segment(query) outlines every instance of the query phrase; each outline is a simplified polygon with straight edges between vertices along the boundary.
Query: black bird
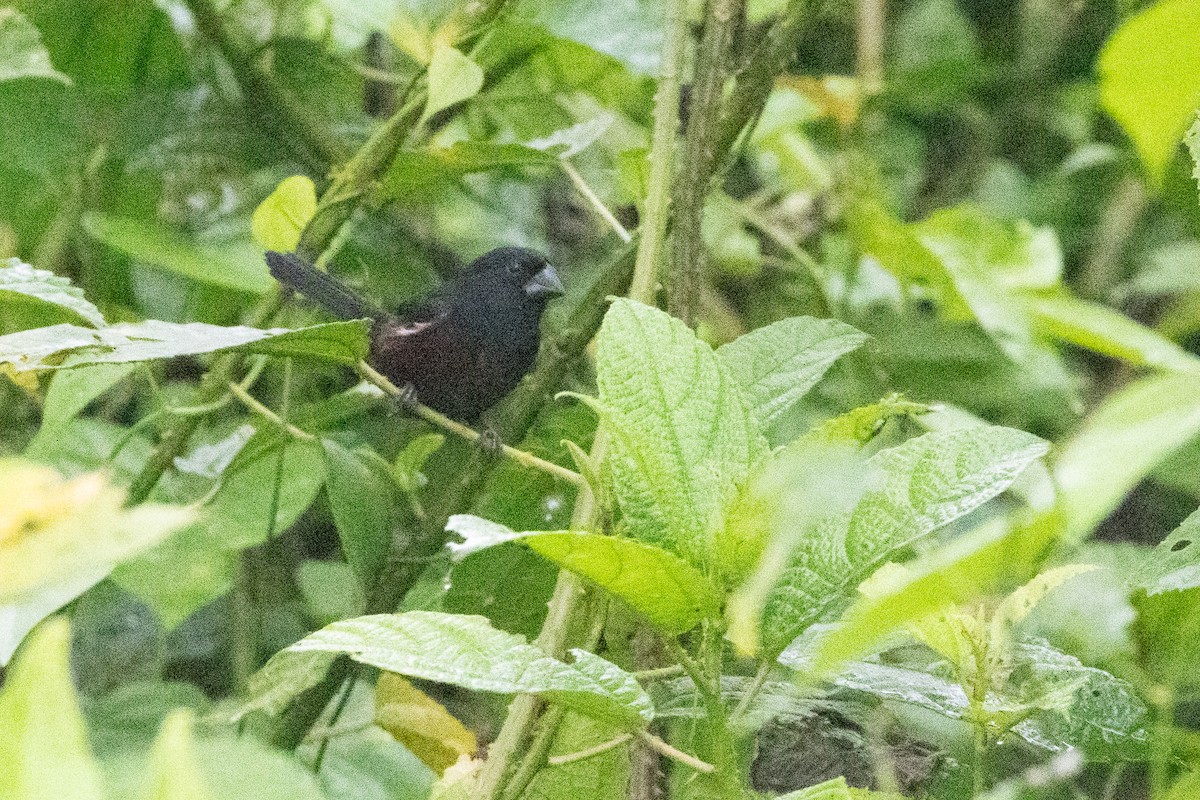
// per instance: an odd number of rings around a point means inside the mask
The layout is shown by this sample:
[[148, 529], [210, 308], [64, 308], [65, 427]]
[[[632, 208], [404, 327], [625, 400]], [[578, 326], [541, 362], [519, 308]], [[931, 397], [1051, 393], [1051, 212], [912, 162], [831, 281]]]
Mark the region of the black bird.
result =
[[531, 368], [538, 349], [541, 317], [549, 300], [564, 293], [556, 272], [543, 255], [527, 248], [505, 247], [490, 251], [473, 262], [468, 270], [416, 305], [390, 313], [366, 300], [341, 282], [296, 255], [269, 251], [265, 256], [272, 275], [283, 285], [294, 289], [343, 319], [372, 318], [370, 364], [399, 387], [411, 387], [418, 401], [462, 422], [471, 422], [510, 392]]

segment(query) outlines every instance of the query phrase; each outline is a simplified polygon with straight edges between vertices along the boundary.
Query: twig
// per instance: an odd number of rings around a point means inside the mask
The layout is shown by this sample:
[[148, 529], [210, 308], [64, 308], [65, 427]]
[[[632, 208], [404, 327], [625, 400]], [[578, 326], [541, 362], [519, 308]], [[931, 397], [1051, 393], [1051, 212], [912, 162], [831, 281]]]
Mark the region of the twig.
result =
[[679, 115], [680, 72], [686, 31], [686, 0], [669, 0], [665, 4], [665, 41], [658, 87], [655, 97], [654, 120], [650, 155], [649, 188], [642, 215], [642, 234], [638, 248], [633, 281], [628, 295], [633, 299], [645, 303], [653, 303], [662, 245], [667, 226]]
[[236, 383], [230, 382], [227, 387], [231, 393], [248, 408], [272, 423], [298, 440], [310, 442], [316, 441], [317, 437], [287, 422], [277, 414], [258, 400]]
[[663, 667], [643, 670], [632, 673], [636, 679], [641, 682], [648, 682], [673, 677], [684, 674], [685, 671], [680, 663]]
[[706, 773], [712, 773], [716, 767], [672, 746], [655, 735], [643, 730], [639, 733], [639, 737], [644, 741], [654, 750], [664, 756], [687, 766], [699, 772]]
[[739, 702], [730, 715], [730, 726], [735, 725], [748, 711], [757, 695], [764, 684], [772, 669], [773, 665], [769, 661], [761, 664]]
[[[578, 473], [529, 453], [502, 443], [500, 451], [509, 458], [526, 467], [543, 471], [557, 478], [573, 483], [578, 486], [583, 486], [586, 482]], [[410, 406], [411, 411], [419, 418], [431, 424], [468, 441], [477, 442], [482, 438], [480, 433], [420, 403], [415, 403]], [[377, 386], [392, 397], [399, 397], [402, 393], [388, 378], [372, 368], [368, 363], [359, 361], [358, 368], [363, 377], [369, 382]]]
[[567, 754], [549, 757], [546, 763], [553, 766], [559, 766], [592, 758], [622, 746], [633, 739], [633, 734], [625, 733], [607, 741], [586, 749]]
[[561, 158], [560, 165], [582, 196], [587, 199], [595, 211], [607, 223], [623, 242], [628, 243], [632, 241], [632, 236], [595, 193], [569, 160]]
[[694, 323], [703, 280], [706, 255], [702, 233], [702, 217], [713, 171], [713, 140], [717, 132], [722, 105], [728, 57], [736, 26], [744, 11], [744, 0], [708, 0], [702, 39], [697, 53], [695, 74], [679, 172], [672, 238], [673, 256], [667, 281], [668, 309], [690, 326]]
[[857, 63], [857, 74], [864, 93], [868, 95], [876, 94], [883, 89], [884, 69], [884, 49], [886, 34], [886, 0], [858, 0], [857, 7], [856, 55]]
[[255, 55], [250, 49], [239, 45], [224, 24], [220, 13], [209, 0], [184, 0], [195, 20], [197, 29], [215, 44], [232, 71], [248, 105], [253, 106], [256, 117], [275, 127], [284, 142], [299, 142], [310, 167], [323, 171], [327, 166], [344, 160], [348, 153], [329, 127], [256, 62]]

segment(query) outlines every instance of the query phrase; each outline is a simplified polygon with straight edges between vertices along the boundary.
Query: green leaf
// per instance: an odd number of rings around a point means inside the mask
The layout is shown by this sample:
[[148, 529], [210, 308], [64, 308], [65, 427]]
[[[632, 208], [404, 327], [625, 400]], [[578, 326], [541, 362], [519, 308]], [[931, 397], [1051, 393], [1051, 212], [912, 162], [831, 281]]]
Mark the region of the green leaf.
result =
[[876, 472], [878, 484], [866, 491], [850, 514], [833, 517], [805, 531], [778, 586], [769, 596], [763, 615], [763, 642], [768, 653], [780, 653], [787, 644], [831, 607], [842, 601], [868, 576], [895, 553], [972, 510], [1006, 489], [1028, 465], [1048, 452], [1048, 444], [1034, 435], [996, 425], [927, 434], [873, 456], [868, 465]]
[[740, 383], [762, 430], [766, 430], [770, 425], [808, 392], [839, 357], [860, 347], [869, 337], [848, 325], [835, 320], [824, 320], [807, 317], [793, 317], [756, 329], [721, 347], [716, 351], [730, 374]]
[[193, 740], [193, 717], [189, 710], [179, 710], [172, 713], [166, 718], [150, 753], [141, 795], [142, 800], [209, 800], [213, 797], [207, 789], [203, 776], [197, 766]]
[[435, 114], [456, 104], [474, 96], [483, 88], [484, 76], [483, 70], [472, 60], [453, 47], [443, 44], [437, 44], [428, 68], [428, 88], [426, 105], [421, 119], [426, 121]]
[[427, 485], [427, 478], [422, 470], [430, 457], [441, 448], [445, 441], [445, 435], [432, 433], [417, 436], [410, 440], [393, 461], [392, 474], [399, 486], [406, 492], [413, 493]]
[[[369, 346], [367, 321], [334, 322], [295, 329], [259, 329], [242, 326], [219, 326], [202, 323], [173, 323], [155, 320], [117, 324], [98, 330], [63, 324], [0, 336], [0, 363], [11, 363], [17, 371], [68, 368], [107, 363], [124, 363], [233, 350], [285, 357], [313, 358], [348, 365], [355, 365], [368, 354]], [[52, 357], [59, 363], [48, 363]]]
[[446, 148], [406, 151], [399, 154], [384, 177], [382, 185], [387, 196], [401, 200], [428, 195], [435, 189], [456, 181], [466, 175], [506, 167], [558, 167], [558, 154], [519, 144], [500, 144], [468, 140], [456, 143]]
[[45, 438], [60, 435], [62, 428], [86, 408], [88, 404], [128, 376], [137, 366], [133, 363], [119, 364], [103, 364], [71, 370], [60, 371], [55, 374], [45, 398], [42, 413], [42, 423], [36, 438]]
[[1193, 162], [1193, 177], [1200, 185], [1200, 112], [1185, 135], [1185, 141]]
[[152, 751], [140, 795], [141, 800], [207, 800], [211, 798], [252, 797], [256, 800], [326, 800], [312, 772], [293, 756], [268, 747], [251, 737], [193, 738], [191, 711], [177, 711], [166, 718]]
[[[1061, 751], [1073, 747], [1083, 750], [1091, 760], [1104, 761], [1137, 760], [1146, 756], [1149, 736], [1146, 726], [1150, 721], [1147, 707], [1130, 684], [1102, 670], [1085, 666], [1075, 657], [1060, 651], [1043, 641], [1033, 639], [1016, 643], [1014, 658], [1019, 667], [1013, 672], [1020, 682], [1014, 690], [1026, 697], [1052, 696], [1063, 686], [1070, 692], [1069, 711], [1064, 714], [1053, 709], [1018, 724], [1013, 730], [1031, 744], [1053, 751]], [[1028, 675], [1021, 669], [1021, 665], [1028, 667]]]
[[1066, 518], [1069, 538], [1079, 540], [1091, 532], [1152, 469], [1200, 432], [1200, 396], [1195, 375], [1169, 374], [1135, 382], [1112, 394], [1087, 418], [1082, 428], [1061, 447], [1053, 470], [1059, 486], [1059, 504]]
[[662, 0], [568, 0], [551, 4], [528, 0], [522, 0], [512, 12], [516, 18], [542, 27], [554, 36], [576, 42], [620, 61], [633, 72], [645, 75], [657, 73], [662, 45]]
[[[1019, 709], [1017, 716], [1033, 715], [1015, 725], [1012, 731], [1031, 744], [1056, 753], [1072, 747], [1082, 749], [1091, 760], [1134, 760], [1144, 756], [1148, 736], [1145, 726], [1148, 721], [1147, 708], [1129, 684], [1101, 670], [1084, 666], [1078, 660], [1037, 639], [1015, 643], [1014, 683], [1001, 694], [990, 693], [984, 707], [994, 712]], [[955, 719], [964, 719], [971, 708], [964, 688], [934, 673], [871, 663], [847, 664], [833, 681], [836, 685], [870, 694], [882, 699], [918, 706]]]
[[338, 622], [310, 635], [274, 657], [263, 669], [268, 671], [276, 661], [314, 654], [347, 654], [356, 661], [407, 676], [445, 683], [476, 691], [535, 694], [591, 717], [614, 722], [625, 729], [642, 727], [654, 717], [650, 698], [632, 676], [598, 656], [579, 650], [571, 651], [576, 661], [569, 665], [547, 656], [540, 648], [527, 644], [522, 637], [496, 630], [482, 617], [415, 611], [394, 615], [374, 615]]
[[[221, 475], [221, 485], [200, 522], [178, 533], [151, 550], [117, 568], [112, 575], [117, 583], [149, 604], [167, 629], [172, 629], [193, 612], [227, 591], [231, 584], [239, 550], [264, 542], [272, 531], [276, 534], [286, 531], [311, 504], [326, 478], [322, 450], [313, 443], [292, 440], [280, 441], [273, 431], [263, 431], [243, 447]], [[280, 476], [278, 496], [274, 490]], [[271, 519], [270, 509], [275, 508], [275, 518]]]
[[1200, 101], [1200, 39], [1191, 35], [1200, 16], [1200, 3], [1195, 0], [1164, 0], [1127, 19], [1112, 35], [1103, 47], [1098, 60], [1101, 100], [1105, 108], [1132, 139], [1150, 176], [1158, 183]]
[[46, 78], [70, 84], [70, 78], [53, 68], [48, 53], [42, 44], [40, 32], [18, 10], [3, 7], [0, 11], [0, 81], [24, 78]]
[[1049, 520], [1038, 520], [1014, 529], [1000, 521], [958, 538], [900, 570], [890, 570], [886, 586], [874, 585], [847, 610], [838, 625], [807, 642], [799, 641], [780, 656], [779, 662], [798, 670], [824, 674], [844, 661], [867, 653], [887, 637], [909, 624], [943, 611], [951, 605], [967, 605], [1018, 580], [1023, 580], [1034, 568], [1035, 561], [1058, 532], [1058, 527]]
[[776, 800], [852, 800], [852, 795], [844, 777], [838, 777], [830, 780], [779, 796]]
[[219, 246], [198, 244], [179, 233], [154, 222], [89, 212], [82, 217], [82, 225], [91, 236], [137, 261], [172, 272], [198, 282], [253, 294], [262, 294], [275, 286], [259, 249], [250, 242]]
[[948, 318], [956, 320], [973, 319], [973, 312], [957, 287], [953, 276], [938, 257], [918, 238], [914, 230], [889, 214], [878, 201], [856, 197], [847, 210], [847, 219], [851, 233], [862, 251], [876, 259], [881, 265], [903, 283], [918, 286], [928, 293]]
[[43, 626], [31, 639], [0, 690], [0, 784], [6, 796], [23, 800], [101, 800], [104, 796], [99, 769], [88, 746], [83, 720], [70, 674], [69, 656], [70, 628], [66, 620], [55, 620]]
[[303, 595], [309, 616], [320, 625], [330, 624], [334, 621], [364, 614], [365, 599], [353, 567], [341, 562], [310, 559], [301, 564], [296, 576], [298, 587]]
[[766, 452], [765, 442], [738, 385], [716, 354], [679, 320], [649, 306], [626, 300], [616, 300], [606, 315], [597, 339], [598, 410], [607, 422], [613, 454], [608, 460], [614, 487], [630, 536], [673, 551], [695, 565], [712, 565], [712, 537], [722, 527], [725, 510], [753, 464]]
[[843, 442], [865, 443], [871, 440], [889, 420], [905, 417], [913, 417], [927, 413], [931, 410], [930, 406], [905, 400], [899, 394], [893, 394], [876, 403], [854, 409], [824, 422], [805, 435], [805, 439], [832, 443]]
[[[628, 796], [631, 763], [629, 746], [622, 746], [589, 758], [556, 765], [538, 771], [524, 794], [528, 798], [543, 800], [576, 800], [581, 797], [590, 800], [625, 800]], [[596, 747], [612, 740], [622, 733], [621, 729], [608, 723], [568, 712], [559, 725], [547, 755], [551, 757], [569, 755]]]
[[363, 586], [369, 587], [381, 573], [390, 551], [396, 521], [389, 484], [357, 454], [330, 439], [322, 439], [328, 477], [327, 490], [331, 508], [346, 559], [355, 570]]
[[337, 656], [334, 652], [313, 652], [297, 653], [286, 650], [275, 654], [267, 663], [250, 677], [247, 683], [247, 699], [229, 713], [229, 722], [237, 722], [252, 713], [260, 711], [273, 716], [283, 711], [293, 698], [319, 683], [325, 676]]
[[288, 252], [293, 251], [299, 243], [301, 232], [316, 212], [317, 202], [315, 187], [311, 179], [300, 174], [283, 180], [276, 188], [253, 212], [251, 222], [255, 240], [266, 249]]
[[30, 266], [15, 257], [0, 262], [0, 329], [13, 331], [50, 325], [61, 322], [74, 323], [82, 321], [94, 327], [103, 327], [107, 324], [98, 308], [87, 300], [82, 290], [72, 285], [70, 280]]
[[1053, 296], [1029, 297], [1025, 301], [1035, 323], [1047, 334], [1088, 349], [1123, 360], [1135, 365], [1194, 372], [1200, 371], [1200, 360], [1160, 334], [1105, 306], [1063, 295]]
[[1151, 595], [1171, 591], [1180, 591], [1200, 587], [1200, 510], [1193, 513], [1159, 544], [1130, 579], [1130, 584], [1144, 589]]
[[706, 618], [712, 619], [719, 615], [721, 593], [696, 569], [672, 553], [655, 546], [629, 539], [581, 532], [531, 532], [517, 533], [495, 523], [468, 515], [455, 515], [450, 518], [446, 529], [464, 537], [465, 544], [449, 546], [460, 556], [506, 541], [520, 542], [561, 567], [593, 582], [631, 606], [657, 628], [670, 636], [682, 634]]

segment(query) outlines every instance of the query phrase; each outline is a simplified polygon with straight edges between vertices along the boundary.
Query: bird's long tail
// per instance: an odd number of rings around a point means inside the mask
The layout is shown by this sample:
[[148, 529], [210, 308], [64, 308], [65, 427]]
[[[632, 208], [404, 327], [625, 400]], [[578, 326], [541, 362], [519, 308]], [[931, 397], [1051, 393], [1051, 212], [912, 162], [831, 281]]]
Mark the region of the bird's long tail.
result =
[[295, 254], [269, 251], [265, 255], [270, 272], [276, 280], [320, 304], [333, 314], [344, 319], [375, 318], [381, 316], [381, 311], [337, 279], [318, 269]]

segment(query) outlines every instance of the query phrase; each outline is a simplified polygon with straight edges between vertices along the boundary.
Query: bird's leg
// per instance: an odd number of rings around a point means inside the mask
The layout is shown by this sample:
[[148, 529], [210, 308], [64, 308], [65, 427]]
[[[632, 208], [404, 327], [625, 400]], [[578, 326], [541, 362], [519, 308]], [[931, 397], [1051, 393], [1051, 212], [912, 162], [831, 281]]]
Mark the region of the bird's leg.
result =
[[394, 401], [399, 409], [410, 414], [416, 413], [419, 402], [415, 385], [411, 382], [406, 382], [398, 388], [398, 392], [394, 397]]

